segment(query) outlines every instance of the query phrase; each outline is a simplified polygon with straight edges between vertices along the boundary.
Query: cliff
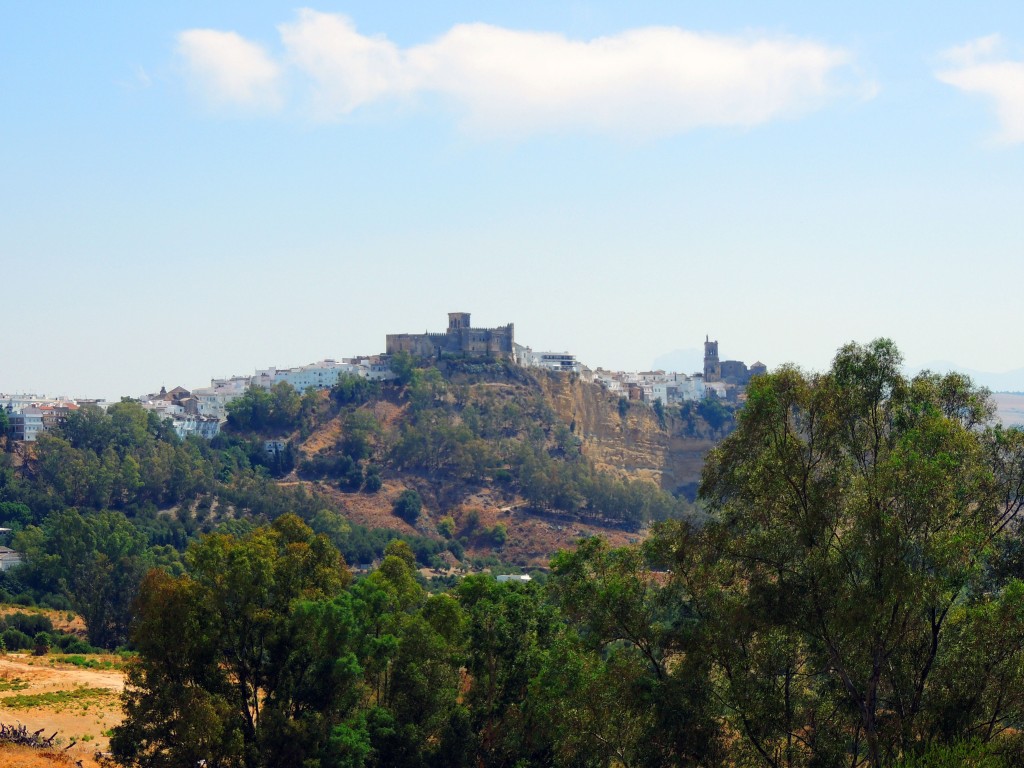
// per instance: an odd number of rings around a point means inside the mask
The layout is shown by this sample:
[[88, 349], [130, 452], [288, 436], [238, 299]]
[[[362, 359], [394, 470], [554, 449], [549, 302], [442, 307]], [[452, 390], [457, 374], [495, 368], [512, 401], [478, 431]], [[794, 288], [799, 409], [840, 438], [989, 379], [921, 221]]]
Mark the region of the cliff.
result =
[[589, 383], [574, 375], [540, 373], [535, 380], [561, 421], [574, 427], [574, 433], [583, 441], [583, 452], [598, 467], [606, 471], [652, 480], [665, 490], [673, 493], [684, 492], [691, 498], [699, 480], [705, 454], [719, 441], [707, 426], [697, 418], [692, 425], [678, 416], [678, 408], [670, 406], [665, 409], [663, 426], [652, 407], [638, 402], [629, 403], [623, 418], [619, 411], [619, 398], [597, 384]]

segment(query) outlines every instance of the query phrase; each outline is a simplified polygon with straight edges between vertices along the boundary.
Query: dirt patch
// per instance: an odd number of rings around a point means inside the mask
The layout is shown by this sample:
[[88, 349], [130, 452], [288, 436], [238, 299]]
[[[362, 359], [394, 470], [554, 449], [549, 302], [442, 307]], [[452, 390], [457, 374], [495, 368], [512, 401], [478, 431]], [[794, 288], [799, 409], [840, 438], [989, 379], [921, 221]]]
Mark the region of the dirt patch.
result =
[[[19, 654], [0, 655], [0, 690], [0, 707], [0, 722], [24, 724], [31, 733], [43, 727], [45, 736], [58, 732], [59, 745], [56, 751], [61, 752], [73, 741], [78, 742], [66, 752], [73, 766], [75, 760], [82, 760], [84, 766], [96, 766], [94, 754], [108, 749], [108, 731], [122, 720], [119, 696], [124, 687], [124, 675], [120, 670], [88, 669], [64, 663], [54, 663], [46, 656], [36, 657]], [[0, 765], [29, 767], [59, 765], [41, 755], [0, 751]], [[85, 658], [106, 659], [99, 656]]]

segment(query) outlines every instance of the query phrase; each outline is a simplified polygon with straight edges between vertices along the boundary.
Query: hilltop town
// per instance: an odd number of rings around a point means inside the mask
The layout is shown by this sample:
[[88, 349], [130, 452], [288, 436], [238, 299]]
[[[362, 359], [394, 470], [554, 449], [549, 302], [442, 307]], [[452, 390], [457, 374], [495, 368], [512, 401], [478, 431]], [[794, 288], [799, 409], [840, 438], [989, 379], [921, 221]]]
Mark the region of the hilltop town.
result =
[[[700, 401], [710, 396], [734, 404], [743, 402], [744, 390], [751, 377], [767, 371], [765, 364], [720, 359], [718, 341], [705, 338], [703, 370], [689, 373], [659, 370], [647, 371], [620, 371], [589, 367], [568, 351], [538, 351], [515, 342], [514, 323], [491, 328], [472, 326], [470, 312], [450, 312], [446, 331], [436, 332], [386, 334], [384, 353], [320, 361], [289, 368], [266, 367], [251, 374], [212, 378], [209, 385], [190, 389], [180, 386], [140, 395], [136, 398], [144, 408], [169, 421], [181, 439], [192, 434], [209, 440], [219, 433], [227, 417], [227, 405], [254, 387], [267, 391], [284, 382], [299, 392], [330, 389], [344, 376], [355, 376], [372, 381], [388, 381], [395, 377], [390, 364], [397, 354], [432, 360], [481, 358], [506, 361], [525, 368], [546, 370], [579, 377], [582, 381], [598, 383], [609, 392], [632, 402], [667, 405]], [[5, 410], [9, 437], [15, 441], [34, 442], [39, 434], [63, 423], [69, 413], [88, 403], [104, 407], [110, 404], [102, 400], [68, 397], [51, 398], [41, 394], [0, 394], [0, 409]]]

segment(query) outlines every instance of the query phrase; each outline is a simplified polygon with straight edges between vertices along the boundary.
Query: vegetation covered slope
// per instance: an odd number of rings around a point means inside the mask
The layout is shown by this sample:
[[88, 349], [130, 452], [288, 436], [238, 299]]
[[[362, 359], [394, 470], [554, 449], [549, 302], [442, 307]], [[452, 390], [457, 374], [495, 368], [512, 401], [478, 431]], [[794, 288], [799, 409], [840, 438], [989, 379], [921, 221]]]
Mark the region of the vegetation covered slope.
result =
[[1018, 518], [1024, 505], [1024, 433], [992, 427], [986, 396], [959, 375], [902, 377], [899, 356], [888, 341], [842, 348], [828, 373], [810, 376], [789, 368], [756, 380], [736, 430], [709, 458], [701, 489], [710, 516], [699, 525], [686, 521], [661, 522], [641, 547], [615, 548], [596, 538], [555, 556], [547, 583], [502, 584], [487, 576], [469, 576], [446, 594], [428, 595], [416, 581], [413, 552], [395, 541], [376, 572], [353, 581], [326, 540], [289, 515], [243, 536], [217, 534], [190, 546], [183, 575], [151, 571], [143, 584], [134, 638], [140, 653], [125, 699], [127, 716], [111, 742], [120, 760], [134, 767], [207, 763], [252, 768], [280, 765], [375, 766], [708, 766], [903, 768], [968, 765], [1007, 768], [1024, 759], [1024, 583]]
[[[284, 482], [296, 481], [329, 497], [350, 521], [431, 537], [440, 533], [449, 540], [448, 549], [459, 560], [467, 551], [474, 557], [498, 557], [518, 563], [544, 563], [554, 550], [596, 530], [636, 532], [651, 521], [690, 514], [700, 458], [731, 425], [731, 411], [715, 403], [661, 409], [622, 400], [576, 376], [530, 371], [498, 361], [448, 359], [428, 364], [397, 356], [398, 381], [381, 384], [347, 376], [303, 419], [298, 397], [292, 393], [293, 433], [268, 429], [269, 423], [282, 421], [273, 402], [289, 395], [285, 385], [270, 392], [253, 392], [232, 404], [229, 424], [235, 436], [277, 437], [283, 441], [273, 469]], [[422, 515], [393, 515], [393, 506], [406, 490], [420, 495]], [[679, 488], [678, 477], [690, 480]]]
[[621, 543], [647, 522], [688, 514], [690, 504], [627, 472], [602, 470], [587, 453], [579, 425], [559, 418], [553, 379], [536, 379], [513, 365], [445, 360], [440, 368], [398, 358], [399, 381], [383, 384], [345, 377], [330, 393], [297, 393], [287, 385], [252, 391], [231, 405], [228, 429], [216, 440], [178, 439], [167, 424], [129, 399], [103, 410], [89, 405], [71, 414], [62, 428], [0, 455], [0, 524], [15, 530], [11, 543], [28, 557], [27, 567], [0, 575], [0, 598], [78, 610], [86, 620], [92, 644], [112, 648], [126, 641], [135, 588], [150, 567], [181, 574], [186, 545], [204, 532], [227, 531], [241, 534], [290, 511], [330, 539], [351, 564], [378, 561], [391, 538], [404, 537], [420, 564], [441, 568], [476, 558], [477, 565], [505, 560], [543, 565], [559, 547], [604, 528]]

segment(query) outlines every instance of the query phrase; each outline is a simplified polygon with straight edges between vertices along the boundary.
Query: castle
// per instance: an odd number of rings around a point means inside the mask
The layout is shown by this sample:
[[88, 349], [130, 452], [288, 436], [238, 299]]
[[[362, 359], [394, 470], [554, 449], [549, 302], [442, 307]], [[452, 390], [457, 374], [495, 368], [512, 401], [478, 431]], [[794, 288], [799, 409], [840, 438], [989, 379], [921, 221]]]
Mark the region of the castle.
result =
[[752, 364], [749, 369], [742, 361], [729, 360], [719, 362], [718, 341], [710, 341], [707, 335], [704, 346], [704, 374], [703, 378], [705, 383], [722, 382], [737, 386], [745, 386], [753, 375], [761, 375], [767, 372], [766, 366], [759, 362]]
[[470, 321], [470, 313], [460, 312], [453, 312], [448, 314], [449, 321], [446, 333], [400, 334], [387, 334], [386, 339], [386, 353], [390, 355], [400, 352], [404, 352], [421, 357], [439, 357], [445, 354], [461, 356], [512, 358], [514, 354], [514, 324], [493, 328], [472, 328]]

